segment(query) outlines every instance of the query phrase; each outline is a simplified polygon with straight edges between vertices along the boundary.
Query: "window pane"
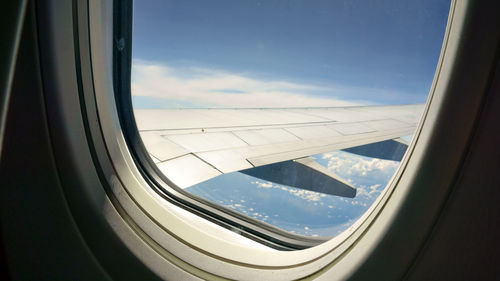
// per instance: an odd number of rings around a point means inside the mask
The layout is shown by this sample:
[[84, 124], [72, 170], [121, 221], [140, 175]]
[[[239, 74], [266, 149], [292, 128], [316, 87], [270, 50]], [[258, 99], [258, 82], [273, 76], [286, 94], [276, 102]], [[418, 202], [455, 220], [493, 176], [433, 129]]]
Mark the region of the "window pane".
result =
[[380, 1], [374, 4], [363, 1], [314, 1], [278, 0], [274, 1], [136, 1], [134, 8], [132, 80], [132, 96], [138, 127], [146, 147], [162, 172], [179, 187], [190, 193], [264, 222], [297, 234], [326, 237], [335, 236], [347, 228], [366, 211], [386, 187], [397, 169], [419, 119], [433, 79], [445, 30], [450, 1]]

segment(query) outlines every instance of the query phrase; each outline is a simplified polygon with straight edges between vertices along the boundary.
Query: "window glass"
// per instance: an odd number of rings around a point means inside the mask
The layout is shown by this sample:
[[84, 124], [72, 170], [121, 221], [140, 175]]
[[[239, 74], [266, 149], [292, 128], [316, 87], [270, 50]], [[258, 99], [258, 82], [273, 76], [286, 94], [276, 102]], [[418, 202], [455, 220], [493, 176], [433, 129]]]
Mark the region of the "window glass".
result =
[[258, 220], [300, 235], [328, 237], [335, 236], [347, 228], [367, 210], [391, 180], [417, 125], [433, 79], [442, 44], [450, 4], [450, 0], [400, 1], [310, 1], [288, 0], [253, 1], [135, 1], [133, 31], [132, 94], [135, 116], [143, 141], [153, 160], [164, 174], [182, 190]]

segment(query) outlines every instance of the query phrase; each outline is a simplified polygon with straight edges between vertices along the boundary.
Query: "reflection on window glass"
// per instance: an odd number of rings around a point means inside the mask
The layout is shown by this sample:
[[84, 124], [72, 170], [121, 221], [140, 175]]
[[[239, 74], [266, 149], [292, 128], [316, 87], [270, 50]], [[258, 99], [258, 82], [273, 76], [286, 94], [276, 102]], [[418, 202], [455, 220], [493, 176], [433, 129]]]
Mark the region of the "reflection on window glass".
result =
[[277, 0], [272, 1], [135, 1], [134, 6], [132, 79], [132, 97], [137, 125], [146, 148], [159, 169], [174, 183], [185, 191], [256, 219], [297, 234], [326, 237], [335, 236], [349, 227], [370, 207], [388, 184], [398, 167], [420, 118], [434, 75], [445, 30], [450, 1], [379, 1], [375, 4], [364, 1]]

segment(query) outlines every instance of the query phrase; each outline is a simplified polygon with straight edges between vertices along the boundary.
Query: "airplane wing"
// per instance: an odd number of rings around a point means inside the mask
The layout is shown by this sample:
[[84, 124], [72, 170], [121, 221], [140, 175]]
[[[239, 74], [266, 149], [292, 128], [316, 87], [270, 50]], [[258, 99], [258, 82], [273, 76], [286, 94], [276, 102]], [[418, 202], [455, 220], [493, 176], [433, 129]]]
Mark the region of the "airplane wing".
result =
[[[337, 176], [321, 166], [307, 156], [342, 149], [364, 155], [385, 158], [381, 153], [388, 149], [391, 153], [397, 150], [404, 152], [407, 146], [398, 138], [413, 134], [423, 110], [424, 104], [411, 105], [373, 106], [322, 108], [209, 109], [134, 109], [135, 116], [139, 131], [146, 148], [161, 171], [174, 183], [181, 188], [185, 188], [225, 173], [238, 171], [276, 182], [316, 191], [343, 196], [354, 197], [355, 191], [350, 185]], [[290, 174], [300, 171], [310, 175], [311, 180], [301, 177], [290, 183]], [[328, 187], [336, 184], [340, 187], [332, 189]]]

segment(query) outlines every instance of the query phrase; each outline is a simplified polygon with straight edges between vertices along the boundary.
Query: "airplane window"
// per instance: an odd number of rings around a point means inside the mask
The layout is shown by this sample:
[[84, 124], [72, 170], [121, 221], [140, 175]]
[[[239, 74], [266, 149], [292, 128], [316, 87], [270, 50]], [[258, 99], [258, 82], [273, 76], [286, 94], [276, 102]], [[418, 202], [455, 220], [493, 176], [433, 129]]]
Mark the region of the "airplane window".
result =
[[367, 2], [363, 1], [324, 1], [275, 0], [271, 1], [138, 1], [134, 3], [131, 91], [135, 117], [142, 141], [157, 169], [174, 190], [201, 203], [216, 207], [230, 215], [238, 215], [263, 226], [268, 230], [277, 228], [301, 237], [319, 237], [319, 243], [344, 231], [363, 215], [384, 191], [398, 168], [417, 128], [432, 83], [444, 36], [450, 4], [449, 0]]

